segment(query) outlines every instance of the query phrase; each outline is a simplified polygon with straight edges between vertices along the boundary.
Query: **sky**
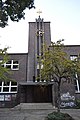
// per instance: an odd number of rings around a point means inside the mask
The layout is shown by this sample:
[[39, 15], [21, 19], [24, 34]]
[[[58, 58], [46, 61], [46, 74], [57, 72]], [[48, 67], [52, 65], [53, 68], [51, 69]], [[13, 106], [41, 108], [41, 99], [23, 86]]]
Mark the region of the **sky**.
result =
[[42, 11], [41, 18], [43, 18], [45, 22], [48, 21], [50, 21], [51, 33], [51, 41], [55, 42], [60, 39], [64, 39], [64, 44], [67, 45], [80, 45], [80, 0], [34, 0], [34, 4], [36, 8], [37, 9], [32, 8], [31, 10], [27, 9], [25, 11], [25, 20], [22, 19], [21, 21], [17, 22], [13, 22], [9, 20], [8, 24], [10, 24], [4, 28], [0, 28], [0, 48], [9, 47], [8, 52], [11, 53], [27, 53], [28, 51], [28, 36], [29, 26], [28, 22], [35, 22], [35, 19], [38, 18], [39, 14], [38, 16], [37, 11], [40, 9]]

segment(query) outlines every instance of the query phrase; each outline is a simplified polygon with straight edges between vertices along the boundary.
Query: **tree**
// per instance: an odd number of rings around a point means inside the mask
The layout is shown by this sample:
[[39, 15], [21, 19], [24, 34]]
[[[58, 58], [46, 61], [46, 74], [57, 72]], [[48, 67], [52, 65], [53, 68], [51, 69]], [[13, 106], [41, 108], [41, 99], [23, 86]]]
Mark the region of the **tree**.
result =
[[17, 21], [17, 22], [22, 19], [20, 18], [24, 18], [25, 13], [24, 12], [24, 11], [27, 7], [28, 8], [30, 9], [34, 7], [34, 0], [0, 0], [0, 27], [6, 27], [4, 26], [8, 25], [9, 16], [12, 21]]
[[58, 96], [57, 102], [58, 106], [58, 112], [60, 112], [60, 93], [61, 81], [64, 79], [68, 80], [73, 79], [74, 79], [74, 75], [76, 78], [75, 74], [77, 74], [75, 73], [80, 74], [80, 62], [79, 57], [75, 59], [72, 62], [69, 58], [66, 52], [65, 51], [65, 47], [63, 43], [62, 45], [62, 40], [57, 41], [56, 43], [52, 43], [50, 47], [49, 48], [45, 47], [44, 48], [44, 52], [42, 57], [43, 59], [41, 64], [43, 64], [43, 69], [41, 69], [41, 74], [40, 72], [41, 79], [48, 81], [48, 82], [52, 80], [53, 78], [54, 82], [58, 83], [57, 84]]
[[4, 69], [3, 64], [8, 61], [7, 49], [9, 48], [3, 48], [5, 49], [0, 49], [0, 78], [1, 82], [2, 80], [6, 81], [8, 79], [7, 74], [9, 74], [10, 73], [7, 68], [5, 68]]

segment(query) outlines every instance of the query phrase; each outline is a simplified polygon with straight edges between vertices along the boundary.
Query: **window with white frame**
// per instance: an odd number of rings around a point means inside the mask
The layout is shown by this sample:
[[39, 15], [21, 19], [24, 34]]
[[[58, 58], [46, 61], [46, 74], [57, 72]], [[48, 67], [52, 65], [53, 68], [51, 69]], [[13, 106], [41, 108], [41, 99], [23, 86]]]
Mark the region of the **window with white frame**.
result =
[[[75, 82], [75, 91], [76, 93], [80, 93], [80, 84], [79, 75], [78, 77], [77, 73], [75, 73], [75, 78], [76, 78], [74, 82]], [[78, 56], [79, 55], [71, 55], [70, 58], [71, 60], [75, 60]]]
[[75, 91], [76, 93], [80, 93], [80, 82], [79, 77], [76, 72], [75, 77], [76, 77], [75, 84]]
[[2, 66], [12, 70], [19, 70], [19, 64], [17, 60], [9, 60], [9, 61], [3, 64], [2, 65]]
[[17, 93], [17, 82], [7, 81], [9, 82], [0, 81], [0, 93]]
[[43, 69], [43, 64], [39, 63], [37, 63], [37, 69]]
[[40, 77], [41, 79], [41, 74], [40, 73], [42, 68], [43, 70], [43, 64], [38, 62], [37, 65], [37, 77], [38, 79], [34, 82], [46, 82], [46, 80], [41, 80]]
[[78, 56], [79, 55], [70, 55], [70, 60], [75, 60]]

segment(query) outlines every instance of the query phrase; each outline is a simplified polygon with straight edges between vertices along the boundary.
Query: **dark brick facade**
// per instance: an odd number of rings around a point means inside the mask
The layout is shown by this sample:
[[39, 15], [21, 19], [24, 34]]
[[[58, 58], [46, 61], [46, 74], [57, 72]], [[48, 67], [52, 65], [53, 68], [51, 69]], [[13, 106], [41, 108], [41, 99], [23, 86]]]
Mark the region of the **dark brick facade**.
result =
[[[42, 86], [41, 87], [40, 83], [36, 82], [35, 81], [37, 74], [37, 56], [38, 54], [41, 55], [41, 51], [42, 47], [41, 45], [45, 43], [49, 46], [51, 43], [50, 26], [50, 22], [44, 22], [43, 19], [40, 18], [40, 15], [38, 19], [36, 19], [36, 22], [30, 22], [29, 25], [29, 36], [28, 49], [28, 53], [16, 53], [8, 54], [9, 56], [9, 60], [18, 61], [19, 67], [19, 69], [17, 70], [9, 70], [13, 73], [7, 76], [12, 80], [12, 79], [16, 81], [17, 83], [17, 92], [10, 93], [10, 91], [9, 89], [9, 93], [3, 92], [1, 93], [0, 91], [0, 107], [12, 107], [20, 103], [41, 102], [49, 102], [53, 103], [53, 106], [56, 106], [57, 98], [57, 85], [52, 83], [46, 86], [44, 82]], [[75, 96], [75, 98], [80, 99], [80, 91], [76, 92], [75, 91], [75, 87], [74, 82], [70, 81], [63, 81], [61, 85], [61, 95], [68, 93], [72, 96]], [[80, 45], [66, 45], [64, 49], [68, 54], [69, 59], [70, 59], [70, 55], [75, 56], [79, 54], [80, 52]], [[6, 101], [6, 96], [7, 95], [8, 95], [7, 97], [10, 97], [10, 99]], [[2, 85], [3, 87], [3, 82]], [[3, 98], [4, 96], [4, 100]]]
[[[26, 53], [11, 53], [13, 54], [8, 54], [9, 61], [12, 60], [16, 61], [14, 60], [18, 61], [19, 65], [19, 70], [11, 70], [10, 68], [10, 74], [7, 75], [8, 79], [9, 77], [9, 82], [11, 80], [12, 81], [16, 81], [18, 86], [17, 88], [18, 94], [13, 92], [14, 93], [6, 92], [0, 92], [0, 98], [1, 96], [5, 98], [3, 99], [5, 99], [6, 94], [7, 95], [10, 96], [10, 100], [6, 100], [8, 101], [4, 100], [1, 100], [0, 103], [0, 107], [12, 107], [21, 102], [20, 101], [19, 98], [20, 100], [20, 94], [19, 96], [20, 92], [19, 88], [20, 90], [19, 83], [22, 82], [26, 82], [27, 80], [27, 60], [28, 54]], [[21, 97], [21, 98], [25, 99], [22, 97]], [[2, 59], [1, 57], [0, 59]], [[25, 96], [24, 94], [23, 96]]]
[[20, 82], [27, 81], [27, 72], [26, 74], [27, 68], [27, 60], [28, 54], [26, 53], [20, 53], [22, 54], [18, 53], [11, 53], [13, 54], [8, 54], [9, 56], [9, 60], [17, 60], [19, 63], [19, 70], [12, 70], [12, 75], [11, 73], [10, 78], [14, 79], [15, 80], [19, 83]]

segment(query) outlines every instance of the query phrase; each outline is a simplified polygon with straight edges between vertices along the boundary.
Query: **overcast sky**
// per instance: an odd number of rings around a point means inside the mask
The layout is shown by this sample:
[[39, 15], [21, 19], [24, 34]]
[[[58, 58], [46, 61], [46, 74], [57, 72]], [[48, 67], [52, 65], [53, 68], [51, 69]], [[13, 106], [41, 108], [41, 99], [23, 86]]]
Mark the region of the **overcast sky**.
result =
[[4, 28], [0, 28], [0, 48], [4, 48], [4, 47], [8, 46], [10, 47], [8, 51], [10, 53], [24, 53], [28, 52], [28, 22], [34, 22], [36, 17], [37, 18], [38, 18], [38, 14], [36, 13], [38, 10], [39, 9], [42, 11], [41, 18], [44, 18], [44, 21], [50, 21], [51, 23], [51, 39], [52, 41], [56, 41], [60, 39], [65, 39], [64, 44], [80, 45], [80, 0], [35, 0], [35, 5], [36, 9], [32, 9], [30, 10], [26, 9], [25, 11], [26, 15], [25, 16], [25, 20], [21, 20], [21, 21], [17, 23], [18, 22], [13, 22], [9, 21], [9, 25], [8, 26]]

